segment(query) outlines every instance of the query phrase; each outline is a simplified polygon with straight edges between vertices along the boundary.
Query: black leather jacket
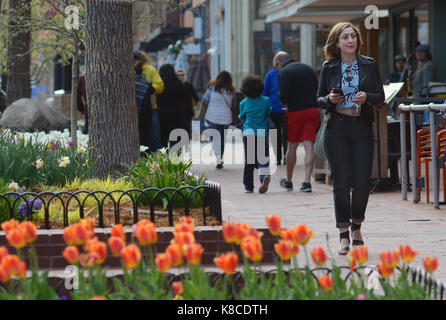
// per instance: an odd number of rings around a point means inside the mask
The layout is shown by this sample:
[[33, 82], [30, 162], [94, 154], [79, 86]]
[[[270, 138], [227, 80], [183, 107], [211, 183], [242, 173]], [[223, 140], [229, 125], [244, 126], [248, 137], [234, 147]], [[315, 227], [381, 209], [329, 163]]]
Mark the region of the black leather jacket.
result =
[[[372, 107], [383, 104], [385, 98], [382, 80], [378, 67], [373, 58], [368, 57], [357, 54], [357, 58], [359, 71], [359, 91], [364, 91], [367, 95], [366, 102], [362, 105], [360, 114], [361, 122], [364, 126], [371, 126], [374, 120], [373, 111]], [[332, 115], [337, 106], [329, 101], [329, 94], [332, 88], [341, 88], [341, 58], [324, 61], [320, 77], [316, 101], [318, 108], [326, 109], [326, 114], [327, 126], [329, 126]]]

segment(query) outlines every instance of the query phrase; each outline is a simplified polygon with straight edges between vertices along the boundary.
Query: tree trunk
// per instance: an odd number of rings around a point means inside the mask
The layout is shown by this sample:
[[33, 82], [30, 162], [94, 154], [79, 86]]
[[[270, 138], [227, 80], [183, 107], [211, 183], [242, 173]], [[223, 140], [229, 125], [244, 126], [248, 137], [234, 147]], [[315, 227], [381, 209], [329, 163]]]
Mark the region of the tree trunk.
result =
[[72, 76], [71, 105], [71, 126], [70, 135], [71, 139], [74, 144], [74, 147], [77, 147], [77, 102], [78, 104], [77, 97], [78, 84], [79, 74], [79, 44], [78, 39], [75, 35], [73, 38], [74, 45], [73, 58], [72, 72]]
[[115, 170], [123, 170], [122, 164], [136, 161], [139, 156], [139, 134], [137, 124], [137, 112], [135, 98], [135, 91], [132, 48], [132, 5], [130, 1], [118, 0], [87, 0], [86, 5], [86, 79], [87, 101], [89, 109], [89, 143], [93, 150], [93, 154], [99, 157], [97, 164], [97, 173], [99, 177], [104, 177], [115, 172]]
[[8, 23], [9, 27], [8, 34], [7, 71], [7, 85], [6, 89], [8, 105], [20, 98], [31, 98], [30, 69], [30, 57], [31, 35], [23, 26], [28, 23], [31, 16], [31, 0], [9, 0], [9, 14]]

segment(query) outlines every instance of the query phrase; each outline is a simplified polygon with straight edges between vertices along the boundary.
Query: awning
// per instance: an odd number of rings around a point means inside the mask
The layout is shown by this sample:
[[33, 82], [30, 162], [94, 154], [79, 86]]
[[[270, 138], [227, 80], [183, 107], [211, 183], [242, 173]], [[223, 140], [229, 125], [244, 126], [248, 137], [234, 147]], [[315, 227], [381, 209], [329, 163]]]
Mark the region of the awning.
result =
[[171, 44], [175, 44], [176, 41], [184, 39], [191, 35], [193, 29], [191, 28], [164, 27], [159, 27], [149, 34], [149, 36], [141, 42], [140, 46], [140, 50], [148, 52], [156, 52], [162, 50], [166, 48]]
[[380, 17], [383, 10], [406, 9], [410, 9], [420, 4], [427, 2], [427, 0], [376, 0], [372, 1], [368, 0], [272, 0], [262, 10], [263, 14], [266, 15], [266, 22], [269, 23], [275, 22], [280, 23], [303, 23], [326, 24], [334, 24], [343, 21], [354, 21], [368, 15], [365, 11], [366, 7], [372, 4], [378, 7], [380, 11]]

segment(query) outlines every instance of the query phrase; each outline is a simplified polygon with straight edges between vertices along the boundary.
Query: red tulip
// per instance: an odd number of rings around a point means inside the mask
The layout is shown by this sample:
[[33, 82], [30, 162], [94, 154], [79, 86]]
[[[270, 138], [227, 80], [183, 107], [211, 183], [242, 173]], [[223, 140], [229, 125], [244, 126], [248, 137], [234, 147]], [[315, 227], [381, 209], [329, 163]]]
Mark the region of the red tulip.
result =
[[398, 252], [394, 251], [384, 251], [379, 254], [379, 255], [384, 266], [389, 269], [392, 269], [398, 265], [399, 261], [399, 256]]
[[78, 263], [79, 261], [79, 251], [77, 247], [75, 246], [69, 246], [65, 248], [62, 254], [63, 256], [69, 264], [73, 265]]
[[297, 244], [297, 240], [296, 235], [293, 230], [292, 230], [288, 228], [283, 228], [280, 233], [280, 237], [284, 240], [287, 240], [292, 241], [292, 242]]
[[383, 278], [387, 278], [392, 274], [393, 270], [393, 268], [388, 268], [384, 265], [385, 264], [381, 262], [377, 264], [377, 267], [380, 274]]
[[365, 263], [366, 262], [368, 258], [368, 254], [367, 247], [365, 246], [355, 246], [351, 252], [349, 252], [349, 253], [356, 263], [361, 264]]
[[404, 262], [406, 263], [410, 263], [418, 253], [418, 251], [414, 250], [413, 251], [409, 245], [405, 245], [407, 246], [400, 246], [399, 250], [399, 254]]
[[171, 244], [166, 248], [165, 253], [169, 255], [171, 259], [171, 264], [174, 266], [178, 266], [182, 264], [183, 262], [183, 255], [182, 248], [179, 244], [175, 243], [174, 243], [172, 244]]
[[323, 275], [325, 276], [320, 277], [318, 281], [321, 288], [325, 291], [326, 291], [330, 290], [333, 286], [333, 282], [332, 279], [327, 275]]
[[317, 266], [321, 266], [325, 264], [327, 259], [326, 253], [325, 252], [323, 248], [319, 246], [315, 246], [311, 252], [311, 256], [314, 262]]
[[302, 225], [297, 225], [293, 230], [296, 236], [296, 237], [298, 244], [302, 245], [306, 245], [311, 238], [314, 234], [314, 232], [309, 230], [308, 226], [301, 224]]
[[118, 237], [122, 239], [125, 243], [126, 237], [125, 232], [124, 232], [122, 224], [115, 224], [111, 230], [111, 237]]
[[86, 243], [85, 248], [88, 252], [89, 253], [96, 253], [98, 256], [96, 263], [98, 265], [102, 264], [105, 260], [106, 259], [107, 251], [106, 244], [103, 242], [97, 240], [97, 239], [94, 239], [90, 240]]
[[26, 244], [26, 239], [24, 234], [22, 230], [18, 228], [14, 229], [13, 229], [8, 232], [6, 237], [9, 244], [13, 247], [17, 249], [23, 248]]
[[174, 295], [181, 295], [183, 293], [184, 289], [183, 283], [180, 281], [174, 281], [171, 286], [173, 291]]
[[12, 219], [10, 220], [5, 222], [1, 224], [1, 227], [3, 231], [7, 234], [12, 230], [17, 228], [19, 224], [16, 220]]
[[235, 235], [236, 239], [235, 242], [238, 246], [239, 245], [242, 243], [243, 239], [249, 235], [251, 228], [248, 224], [242, 223], [238, 223], [236, 226], [235, 231]]
[[0, 246], [0, 264], [2, 260], [2, 259], [9, 254], [8, 249], [6, 247], [2, 246], [1, 248]]
[[204, 250], [202, 246], [200, 244], [194, 243], [192, 244], [187, 246], [186, 251], [186, 258], [189, 264], [193, 265], [197, 265], [200, 264], [201, 260], [201, 257]]
[[437, 269], [438, 265], [438, 258], [436, 257], [427, 257], [423, 259], [423, 264], [426, 271], [426, 272], [431, 273], [432, 273]]
[[171, 259], [169, 254], [161, 253], [162, 254], [157, 254], [155, 260], [156, 267], [163, 273], [169, 270], [171, 266]]
[[233, 252], [228, 252], [228, 253], [220, 255], [219, 257], [215, 257], [213, 260], [216, 265], [221, 269], [223, 270], [225, 274], [230, 275], [234, 274], [238, 261], [238, 255]]
[[274, 236], [278, 236], [280, 234], [281, 230], [281, 218], [275, 214], [273, 214], [266, 217], [266, 221], [268, 225], [270, 233]]
[[237, 239], [235, 231], [236, 229], [236, 225], [234, 222], [230, 222], [228, 223], [223, 223], [222, 226], [222, 231], [224, 239], [227, 243], [234, 243], [238, 240]]
[[140, 262], [141, 258], [141, 253], [137, 245], [134, 244], [130, 244], [121, 251], [121, 258], [123, 261], [125, 266], [129, 269], [133, 269], [137, 267]]
[[21, 230], [27, 244], [32, 243], [37, 239], [37, 228], [35, 224], [29, 221], [25, 221], [21, 223], [20, 223], [18, 227]]
[[10, 275], [4, 266], [0, 264], [0, 281], [1, 283], [5, 283], [9, 282], [10, 278]]
[[145, 221], [142, 225], [138, 223], [135, 231], [135, 235], [140, 245], [144, 246], [156, 243], [158, 239], [157, 234], [155, 228], [155, 224], [149, 221]]
[[4, 267], [9, 275], [16, 275], [20, 274], [21, 270], [19, 269], [21, 268], [20, 264], [21, 262], [18, 256], [16, 255], [8, 255], [4, 257], [3, 256], [2, 263], [3, 267]]
[[247, 258], [254, 262], [260, 261], [263, 257], [263, 249], [261, 241], [257, 238], [253, 236], [249, 236], [244, 238], [242, 243], [241, 244], [241, 248], [243, 252]]
[[115, 236], [113, 236], [108, 239], [108, 245], [110, 249], [111, 254], [116, 257], [119, 257], [121, 253], [121, 252], [125, 247], [125, 243], [121, 237]]
[[276, 243], [274, 247], [275, 251], [280, 258], [285, 261], [290, 260], [291, 258], [294, 254], [293, 250], [295, 246], [291, 241], [287, 240], [281, 240], [277, 243]]

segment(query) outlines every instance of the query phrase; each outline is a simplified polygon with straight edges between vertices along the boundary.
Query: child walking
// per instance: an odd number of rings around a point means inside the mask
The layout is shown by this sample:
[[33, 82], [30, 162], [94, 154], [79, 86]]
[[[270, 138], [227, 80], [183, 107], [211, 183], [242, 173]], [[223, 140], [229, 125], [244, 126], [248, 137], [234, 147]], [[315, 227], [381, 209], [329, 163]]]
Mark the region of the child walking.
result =
[[264, 84], [261, 77], [254, 75], [247, 75], [242, 82], [241, 92], [247, 97], [240, 102], [240, 112], [239, 117], [243, 123], [243, 139], [245, 158], [245, 163], [243, 181], [246, 193], [253, 193], [254, 189], [254, 179], [253, 177], [255, 168], [259, 169], [260, 184], [259, 193], [264, 193], [268, 190], [268, 186], [270, 181], [269, 161], [268, 117], [271, 112], [272, 108], [269, 98], [262, 95], [264, 88]]

